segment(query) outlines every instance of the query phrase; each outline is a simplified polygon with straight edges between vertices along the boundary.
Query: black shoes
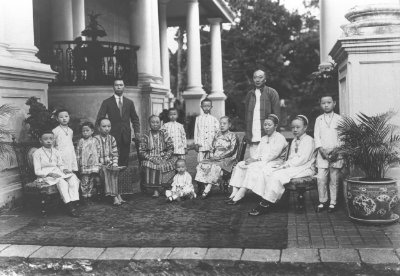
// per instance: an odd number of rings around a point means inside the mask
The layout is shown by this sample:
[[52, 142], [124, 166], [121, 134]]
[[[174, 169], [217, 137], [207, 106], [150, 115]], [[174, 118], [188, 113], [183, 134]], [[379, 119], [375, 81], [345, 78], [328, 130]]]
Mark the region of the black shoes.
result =
[[242, 202], [243, 198], [241, 199], [240, 199], [236, 201], [233, 200], [233, 199], [227, 202], [228, 205], [233, 205], [231, 206], [238, 205]]
[[260, 204], [249, 212], [248, 215], [253, 216], [257, 216], [268, 213], [269, 209], [273, 206], [271, 204], [264, 202], [260, 202]]
[[319, 213], [327, 209], [328, 207], [327, 203], [326, 202], [324, 203], [319, 203], [319, 205], [315, 208], [315, 212]]
[[72, 217], [80, 217], [80, 216], [76, 209], [74, 208], [73, 203], [74, 202], [71, 202], [67, 203], [68, 214]]

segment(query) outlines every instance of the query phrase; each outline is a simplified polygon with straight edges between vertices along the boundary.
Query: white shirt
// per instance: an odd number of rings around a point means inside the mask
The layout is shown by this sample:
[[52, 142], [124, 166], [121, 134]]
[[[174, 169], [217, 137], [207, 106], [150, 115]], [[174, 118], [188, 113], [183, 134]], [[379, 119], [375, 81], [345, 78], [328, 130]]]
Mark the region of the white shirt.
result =
[[209, 114], [203, 114], [196, 117], [194, 135], [194, 143], [200, 145], [199, 151], [210, 151], [212, 148], [212, 143], [215, 136], [219, 129], [219, 121], [213, 116]]
[[[331, 150], [335, 148], [340, 145], [340, 141], [338, 137], [337, 127], [341, 119], [341, 116], [335, 113], [330, 114], [323, 114], [317, 117], [315, 124], [314, 133], [315, 146], [318, 150], [320, 147], [324, 149]], [[340, 168], [343, 166], [343, 162], [339, 160], [333, 164], [327, 164], [329, 163], [325, 158], [324, 160], [318, 151], [317, 162], [317, 167], [322, 168], [327, 168], [330, 166]]]
[[256, 102], [255, 105], [253, 114], [252, 133], [252, 142], [259, 142], [261, 139], [260, 115], [260, 100], [261, 92], [259, 89], [255, 89]]
[[117, 106], [119, 106], [119, 101], [121, 98], [121, 102], [123, 105], [123, 96], [121, 96], [123, 95], [119, 96], [115, 94], [114, 95], [114, 96], [116, 100]]

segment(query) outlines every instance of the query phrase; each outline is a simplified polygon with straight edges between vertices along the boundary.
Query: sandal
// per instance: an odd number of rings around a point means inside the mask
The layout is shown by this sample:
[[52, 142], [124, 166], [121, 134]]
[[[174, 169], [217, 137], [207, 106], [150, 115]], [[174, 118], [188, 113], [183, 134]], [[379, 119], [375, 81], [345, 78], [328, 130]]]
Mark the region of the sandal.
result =
[[269, 206], [264, 206], [258, 205], [257, 207], [251, 210], [248, 214], [248, 215], [253, 216], [258, 216], [264, 214], [266, 214], [267, 213], [269, 208], [271, 207]]

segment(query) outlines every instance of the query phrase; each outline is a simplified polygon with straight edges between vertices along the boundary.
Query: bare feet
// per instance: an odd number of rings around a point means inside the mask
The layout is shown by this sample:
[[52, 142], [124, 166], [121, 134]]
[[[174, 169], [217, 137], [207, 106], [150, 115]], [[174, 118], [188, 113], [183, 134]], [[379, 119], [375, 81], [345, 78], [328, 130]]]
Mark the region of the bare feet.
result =
[[113, 205], [116, 206], [122, 205], [121, 204], [121, 203], [118, 198], [118, 196], [115, 196], [114, 199]]
[[122, 199], [121, 195], [117, 195], [117, 197], [120, 203], [126, 203], [126, 201]]

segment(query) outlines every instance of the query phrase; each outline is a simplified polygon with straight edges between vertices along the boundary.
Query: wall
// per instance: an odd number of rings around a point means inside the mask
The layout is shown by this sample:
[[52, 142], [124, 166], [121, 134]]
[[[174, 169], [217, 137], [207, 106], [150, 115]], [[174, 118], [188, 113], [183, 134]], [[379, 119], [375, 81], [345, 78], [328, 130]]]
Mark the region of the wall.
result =
[[[116, 42], [124, 43], [129, 44], [129, 1], [119, 0], [85, 0], [85, 11], [86, 15], [90, 14], [92, 11], [96, 14], [102, 14], [98, 19], [98, 23], [103, 26], [108, 36], [98, 39], [100, 40]], [[88, 22], [88, 18], [86, 18], [86, 22]]]
[[[103, 100], [112, 96], [113, 94], [112, 86], [51, 86], [49, 89], [49, 106], [54, 107], [63, 107], [69, 110], [73, 118], [78, 118], [82, 120], [88, 120], [94, 123], [96, 119], [99, 109]], [[126, 87], [125, 90], [124, 95], [134, 102], [136, 110], [141, 122], [141, 126], [145, 126], [146, 119], [142, 115], [144, 111], [141, 104], [142, 100], [140, 89], [137, 87]]]

